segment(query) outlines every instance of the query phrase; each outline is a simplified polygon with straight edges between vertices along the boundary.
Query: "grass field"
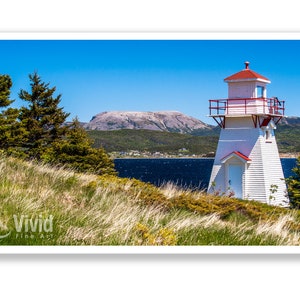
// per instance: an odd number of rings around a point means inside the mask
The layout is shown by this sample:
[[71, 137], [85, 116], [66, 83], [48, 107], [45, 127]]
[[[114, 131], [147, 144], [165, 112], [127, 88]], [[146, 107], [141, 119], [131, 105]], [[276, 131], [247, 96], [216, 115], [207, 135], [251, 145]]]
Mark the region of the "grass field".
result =
[[270, 206], [252, 201], [243, 201], [231, 198], [208, 195], [200, 191], [181, 190], [169, 183], [160, 188], [132, 179], [77, 173], [71, 170], [56, 168], [3, 156], [0, 160], [0, 245], [125, 245], [129, 246], [150, 245], [156, 246], [195, 245], [299, 245], [300, 232], [298, 211], [284, 208]]

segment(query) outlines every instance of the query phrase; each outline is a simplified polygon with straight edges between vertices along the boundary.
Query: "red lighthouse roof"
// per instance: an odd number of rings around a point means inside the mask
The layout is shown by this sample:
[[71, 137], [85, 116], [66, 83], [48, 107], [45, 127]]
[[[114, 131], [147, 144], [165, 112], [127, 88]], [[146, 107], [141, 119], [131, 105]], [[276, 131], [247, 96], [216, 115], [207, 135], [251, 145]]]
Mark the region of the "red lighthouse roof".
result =
[[254, 80], [270, 83], [270, 80], [267, 78], [249, 69], [249, 62], [245, 62], [245, 69], [230, 76], [224, 79], [224, 81], [229, 82], [247, 81]]
[[236, 157], [244, 161], [245, 162], [250, 162], [251, 160], [250, 158], [238, 151], [234, 151], [232, 152], [221, 159], [221, 162], [224, 163], [228, 160], [233, 157]]

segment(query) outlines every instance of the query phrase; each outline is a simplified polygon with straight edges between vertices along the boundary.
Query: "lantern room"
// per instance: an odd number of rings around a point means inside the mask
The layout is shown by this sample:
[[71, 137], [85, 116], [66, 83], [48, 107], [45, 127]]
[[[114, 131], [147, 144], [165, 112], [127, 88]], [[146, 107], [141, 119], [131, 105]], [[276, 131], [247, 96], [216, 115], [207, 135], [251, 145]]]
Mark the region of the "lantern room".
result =
[[243, 98], [267, 98], [266, 85], [271, 81], [263, 76], [249, 69], [249, 62], [245, 62], [245, 69], [224, 79], [224, 81], [228, 83], [228, 99]]
[[267, 78], [255, 72], [249, 68], [249, 62], [245, 62], [245, 68], [241, 71], [234, 74], [224, 79], [224, 80], [228, 85], [228, 98], [224, 99], [210, 100], [210, 115], [223, 129], [225, 125], [225, 117], [235, 117], [252, 116], [255, 127], [263, 122], [265, 118], [272, 119], [277, 124], [284, 115], [284, 101], [280, 101], [277, 97], [267, 98], [267, 86], [271, 81]]

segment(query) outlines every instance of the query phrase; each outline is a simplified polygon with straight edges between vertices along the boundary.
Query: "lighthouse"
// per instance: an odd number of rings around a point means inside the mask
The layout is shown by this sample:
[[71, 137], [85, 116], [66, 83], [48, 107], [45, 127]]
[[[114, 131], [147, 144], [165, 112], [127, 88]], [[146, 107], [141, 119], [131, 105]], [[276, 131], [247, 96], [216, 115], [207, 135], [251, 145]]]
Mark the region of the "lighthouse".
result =
[[249, 62], [245, 62], [244, 69], [224, 79], [228, 86], [228, 99], [209, 100], [210, 117], [214, 119], [221, 129], [208, 189], [208, 193], [212, 193], [232, 195], [237, 198], [258, 201], [272, 205], [283, 206], [289, 205], [281, 162], [274, 133], [278, 123], [284, 115], [285, 102], [276, 97], [267, 98], [267, 86], [271, 81], [267, 78], [250, 69]]

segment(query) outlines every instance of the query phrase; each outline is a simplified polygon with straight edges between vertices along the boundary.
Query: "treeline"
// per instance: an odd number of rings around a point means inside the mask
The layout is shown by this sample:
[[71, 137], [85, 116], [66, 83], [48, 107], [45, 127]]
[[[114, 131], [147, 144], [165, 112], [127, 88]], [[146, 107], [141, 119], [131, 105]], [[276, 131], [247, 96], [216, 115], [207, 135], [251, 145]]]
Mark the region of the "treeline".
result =
[[131, 150], [168, 153], [169, 154], [178, 154], [181, 149], [186, 149], [186, 154], [197, 154], [195, 155], [206, 154], [215, 151], [218, 140], [218, 136], [193, 136], [188, 134], [174, 133], [140, 129], [141, 130], [127, 129], [120, 130], [108, 131], [91, 130], [87, 131], [88, 135], [95, 141], [93, 145], [95, 148], [102, 147], [108, 152], [118, 151], [121, 152], [126, 152]]
[[12, 108], [11, 106], [14, 101], [10, 97], [12, 81], [9, 75], [0, 75], [0, 149], [7, 154], [27, 159], [40, 161], [56, 165], [61, 165], [83, 172], [89, 172], [97, 174], [115, 174], [114, 164], [103, 148], [96, 149], [92, 147], [93, 142], [81, 126], [77, 118], [67, 125], [65, 125], [67, 117], [71, 114], [64, 111], [63, 107], [60, 107], [61, 97], [61, 93], [55, 97], [56, 87], [50, 87], [49, 83], [45, 83], [38, 74], [35, 72], [29, 75], [30, 85], [30, 90], [28, 91], [21, 89], [18, 95], [20, 99], [24, 101], [24, 105], [20, 108]]
[[281, 153], [291, 153], [300, 152], [300, 126], [299, 124], [291, 125], [279, 124], [277, 128], [275, 133], [279, 151]]

